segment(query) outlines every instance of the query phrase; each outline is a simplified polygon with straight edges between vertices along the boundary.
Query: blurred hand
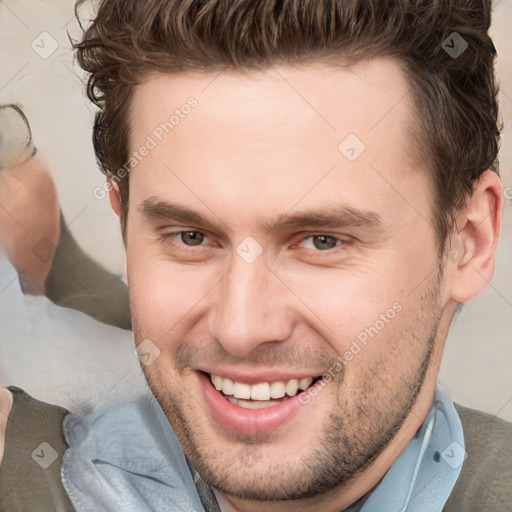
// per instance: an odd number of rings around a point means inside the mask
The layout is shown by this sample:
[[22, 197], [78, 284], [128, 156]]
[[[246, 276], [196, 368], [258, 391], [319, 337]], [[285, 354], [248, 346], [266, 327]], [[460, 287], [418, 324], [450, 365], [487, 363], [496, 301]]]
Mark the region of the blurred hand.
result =
[[51, 266], [59, 238], [60, 224], [57, 192], [51, 175], [43, 161], [36, 156], [18, 165], [0, 170], [0, 248], [6, 250], [8, 258], [20, 274], [24, 292], [34, 295], [44, 295], [46, 282]]

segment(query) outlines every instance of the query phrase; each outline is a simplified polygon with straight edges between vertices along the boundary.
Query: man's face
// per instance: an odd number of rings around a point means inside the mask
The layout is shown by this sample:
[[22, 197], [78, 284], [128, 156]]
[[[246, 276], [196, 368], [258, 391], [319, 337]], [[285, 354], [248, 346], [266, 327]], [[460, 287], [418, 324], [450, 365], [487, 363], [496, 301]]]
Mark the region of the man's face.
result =
[[[407, 83], [398, 65], [390, 60], [376, 60], [348, 68], [284, 67], [248, 74], [230, 72], [153, 77], [137, 89], [131, 109], [132, 153], [145, 145], [152, 147], [131, 172], [127, 238], [128, 273], [135, 338], [153, 362], [142, 365], [149, 384], [193, 465], [209, 483], [230, 495], [255, 499], [301, 498], [331, 489], [362, 471], [393, 439], [404, 448], [430, 407], [447, 324], [446, 301], [432, 220], [433, 190], [426, 172], [413, 163], [408, 135], [415, 120]], [[174, 113], [173, 128], [161, 129]]]

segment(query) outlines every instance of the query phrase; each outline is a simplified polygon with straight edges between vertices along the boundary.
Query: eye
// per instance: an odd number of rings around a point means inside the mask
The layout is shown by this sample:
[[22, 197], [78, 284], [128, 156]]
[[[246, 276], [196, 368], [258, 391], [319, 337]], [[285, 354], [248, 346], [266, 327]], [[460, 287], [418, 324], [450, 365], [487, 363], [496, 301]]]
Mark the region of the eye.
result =
[[322, 251], [326, 251], [331, 249], [342, 244], [342, 240], [336, 237], [328, 235], [322, 234], [318, 234], [303, 238], [302, 242], [307, 249], [312, 249]]
[[198, 231], [192, 230], [188, 230], [186, 231], [181, 231], [165, 233], [160, 237], [163, 242], [173, 245], [181, 246], [186, 245], [184, 246], [192, 247], [204, 245], [202, 242], [209, 239], [204, 233]]
[[201, 243], [206, 237], [203, 233], [196, 231], [183, 231], [176, 234], [177, 236], [185, 245], [194, 246], [200, 245]]

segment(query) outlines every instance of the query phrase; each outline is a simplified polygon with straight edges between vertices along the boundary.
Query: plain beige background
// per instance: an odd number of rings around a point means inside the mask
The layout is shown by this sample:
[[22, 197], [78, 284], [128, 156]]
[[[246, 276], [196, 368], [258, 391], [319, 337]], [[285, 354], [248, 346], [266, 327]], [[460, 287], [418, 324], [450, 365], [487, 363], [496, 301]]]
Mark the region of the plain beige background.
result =
[[[112, 212], [107, 199], [97, 200], [92, 192], [105, 181], [96, 167], [91, 141], [91, 129], [94, 110], [85, 97], [81, 71], [74, 64], [67, 32], [78, 38], [80, 34], [73, 13], [74, 0], [3, 0], [0, 4], [0, 103], [16, 103], [21, 104], [30, 121], [36, 146], [49, 164], [58, 188], [62, 209], [72, 231], [85, 250], [113, 272], [122, 275], [124, 270], [124, 254], [117, 219]], [[440, 380], [459, 403], [495, 414], [512, 422], [512, 135], [512, 0], [496, 1], [492, 33], [499, 56], [497, 68], [501, 84], [500, 102], [504, 123], [501, 156], [501, 174], [504, 187], [509, 187], [505, 202], [504, 223], [495, 276], [485, 291], [465, 307], [455, 320], [447, 342]], [[91, 376], [84, 373], [83, 379], [85, 386]], [[0, 333], [0, 343], [9, 343]], [[8, 365], [8, 361], [0, 361], [0, 376], [2, 365]], [[89, 5], [80, 14], [86, 17]]]

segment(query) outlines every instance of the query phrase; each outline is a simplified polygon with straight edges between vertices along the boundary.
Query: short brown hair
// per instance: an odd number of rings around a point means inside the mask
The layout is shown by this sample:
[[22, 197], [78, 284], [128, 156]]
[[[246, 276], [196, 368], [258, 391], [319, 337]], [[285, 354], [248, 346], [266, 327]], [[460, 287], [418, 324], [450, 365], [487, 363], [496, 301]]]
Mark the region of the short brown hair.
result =
[[[189, 70], [215, 71], [225, 69], [264, 69], [276, 64], [297, 64], [310, 62], [351, 63], [374, 57], [392, 57], [401, 63], [408, 79], [418, 112], [418, 129], [411, 127], [416, 157], [433, 179], [436, 195], [433, 211], [433, 220], [441, 252], [447, 238], [453, 230], [455, 214], [462, 208], [476, 181], [487, 168], [498, 172], [497, 159], [500, 131], [498, 124], [497, 87], [494, 72], [495, 47], [488, 34], [492, 7], [491, 0], [132, 0], [102, 0], [95, 19], [86, 30], [82, 41], [74, 44], [81, 67], [88, 72], [88, 96], [98, 107], [93, 135], [95, 152], [102, 171], [112, 177], [129, 159], [129, 139], [128, 110], [134, 87], [152, 72], [177, 73]], [[122, 204], [121, 225], [125, 242], [129, 181], [124, 172], [119, 182]], [[456, 58], [446, 50], [445, 41], [453, 47], [453, 32], [468, 47]], [[84, 0], [77, 0], [76, 12]]]

